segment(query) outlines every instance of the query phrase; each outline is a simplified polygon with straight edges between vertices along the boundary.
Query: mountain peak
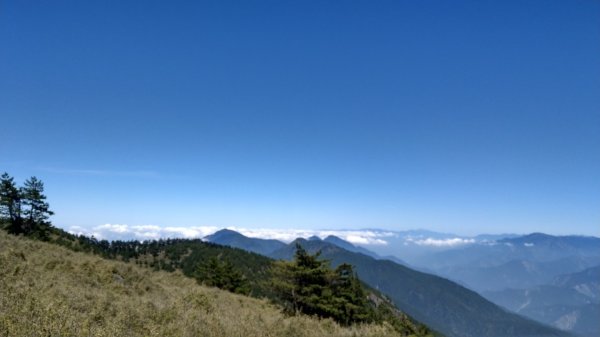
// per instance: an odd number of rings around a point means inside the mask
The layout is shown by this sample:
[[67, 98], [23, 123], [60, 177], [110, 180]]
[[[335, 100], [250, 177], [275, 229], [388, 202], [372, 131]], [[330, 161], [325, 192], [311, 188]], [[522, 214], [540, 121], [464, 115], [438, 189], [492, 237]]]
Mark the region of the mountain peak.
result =
[[600, 238], [588, 236], [579, 236], [575, 235], [563, 236], [555, 236], [538, 232], [518, 237], [499, 240], [499, 242], [517, 244], [531, 244], [549, 246], [564, 249], [574, 249], [578, 250], [585, 249], [596, 249], [600, 243]]
[[220, 238], [228, 236], [243, 236], [242, 234], [236, 231], [225, 228], [220, 230], [210, 235], [208, 235], [204, 238], [207, 239], [208, 241], [212, 241], [210, 239]]
[[346, 243], [354, 246], [353, 244], [337, 236], [333, 235], [328, 235], [324, 240], [324, 241], [335, 242], [344, 242]]
[[555, 238], [557, 237], [551, 235], [540, 232], [535, 232], [524, 236], [523, 238], [524, 238], [539, 240], [545, 239], [544, 240]]
[[247, 237], [240, 233], [229, 229], [222, 229], [204, 238], [205, 240], [210, 242], [242, 249], [260, 254], [266, 255], [273, 251], [285, 246], [285, 243], [272, 239], [263, 239]]

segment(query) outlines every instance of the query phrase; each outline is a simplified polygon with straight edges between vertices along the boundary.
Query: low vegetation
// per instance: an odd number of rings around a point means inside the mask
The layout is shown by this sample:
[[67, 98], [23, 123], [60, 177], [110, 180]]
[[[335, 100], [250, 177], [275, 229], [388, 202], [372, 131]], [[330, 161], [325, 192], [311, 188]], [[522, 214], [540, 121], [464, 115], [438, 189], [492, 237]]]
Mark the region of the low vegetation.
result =
[[0, 230], [0, 336], [353, 336], [402, 336], [391, 325], [360, 324], [344, 327], [329, 319], [319, 319], [305, 315], [287, 316], [277, 307], [266, 301], [235, 294], [215, 288], [205, 287], [178, 272], [155, 271], [128, 263], [103, 259], [97, 256], [74, 252], [58, 246], [11, 235]]

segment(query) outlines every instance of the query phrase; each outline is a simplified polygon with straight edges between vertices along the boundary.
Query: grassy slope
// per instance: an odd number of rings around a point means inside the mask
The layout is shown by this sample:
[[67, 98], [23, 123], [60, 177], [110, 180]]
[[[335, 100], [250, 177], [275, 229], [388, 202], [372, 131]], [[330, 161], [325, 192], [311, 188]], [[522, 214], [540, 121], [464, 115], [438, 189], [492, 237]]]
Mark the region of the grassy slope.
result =
[[[76, 237], [57, 228], [53, 228], [50, 238], [50, 242], [64, 246], [74, 251], [98, 254], [106, 258], [128, 261], [141, 266], [149, 267], [154, 270], [181, 271], [185, 276], [196, 279], [201, 283], [202, 277], [196, 273], [197, 267], [213, 257], [231, 262], [237, 270], [243, 274], [250, 286], [250, 296], [260, 298], [266, 297], [277, 303], [277, 297], [273, 294], [271, 268], [274, 260], [265, 256], [239, 249], [206, 242], [199, 240], [176, 239], [143, 243], [121, 242], [114, 242], [110, 246], [108, 242], [92, 243], [90, 238]], [[403, 335], [413, 335], [424, 336], [441, 335], [430, 332], [428, 328], [416, 322], [395, 307], [393, 303], [378, 291], [369, 288], [369, 302], [375, 311], [373, 319], [378, 323], [388, 322], [398, 332]]]
[[78, 253], [50, 244], [12, 236], [0, 230], [0, 336], [245, 336], [397, 336], [389, 326], [367, 325], [342, 328], [330, 320], [320, 320], [304, 316], [286, 317], [275, 307], [262, 300], [255, 299], [201, 286], [193, 280], [178, 273], [157, 272], [128, 263], [106, 260], [88, 254]]

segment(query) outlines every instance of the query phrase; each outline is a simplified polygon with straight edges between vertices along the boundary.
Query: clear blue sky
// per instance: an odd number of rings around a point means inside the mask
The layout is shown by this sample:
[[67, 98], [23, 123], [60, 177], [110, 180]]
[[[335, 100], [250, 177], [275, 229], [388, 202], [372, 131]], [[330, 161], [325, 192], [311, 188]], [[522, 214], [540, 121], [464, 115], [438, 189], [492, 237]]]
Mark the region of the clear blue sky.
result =
[[125, 1], [3, 1], [0, 5], [0, 171], [8, 171], [20, 182], [33, 174], [44, 180], [57, 226], [94, 226], [104, 224], [201, 225], [288, 228], [421, 228], [465, 234], [485, 232], [532, 232], [600, 234], [600, 2], [594, 0], [538, 1]]

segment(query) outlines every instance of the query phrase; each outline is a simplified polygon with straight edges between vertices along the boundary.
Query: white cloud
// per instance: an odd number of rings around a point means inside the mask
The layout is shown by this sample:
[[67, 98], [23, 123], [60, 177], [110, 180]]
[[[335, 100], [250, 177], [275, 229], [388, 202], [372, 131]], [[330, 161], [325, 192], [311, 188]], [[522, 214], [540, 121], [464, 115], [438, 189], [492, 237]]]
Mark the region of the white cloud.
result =
[[312, 236], [316, 236], [322, 239], [326, 238], [328, 236], [333, 235], [357, 245], [387, 245], [388, 243], [384, 238], [396, 235], [390, 232], [375, 231], [369, 230], [314, 230], [292, 229], [252, 229], [233, 227], [228, 227], [228, 229], [237, 231], [246, 236], [251, 237], [267, 239], [274, 239], [286, 242], [290, 242], [297, 238], [308, 238]]
[[106, 225], [102, 225], [95, 228], [96, 230], [107, 231], [118, 233], [125, 233], [129, 231], [128, 226], [124, 225], [114, 224], [104, 224]]
[[534, 245], [534, 243], [524, 243], [524, 246], [527, 247], [533, 247]]
[[[90, 228], [75, 226], [69, 228], [69, 232], [79, 235], [81, 234], [90, 236], [92, 235], [98, 239], [119, 240], [151, 240], [163, 238], [202, 238], [215, 232], [223, 228], [214, 226], [174, 226], [164, 227], [153, 225], [104, 224]], [[290, 242], [297, 238], [308, 238], [312, 236], [316, 236], [323, 239], [330, 235], [334, 235], [354, 244], [361, 245], [387, 245], [388, 243], [384, 238], [395, 236], [395, 233], [390, 232], [367, 230], [320, 230], [286, 229], [252, 228], [244, 228], [232, 226], [225, 228], [239, 232], [244, 235], [250, 237], [266, 239], [274, 239], [286, 242]]]
[[422, 246], [447, 247], [451, 247], [468, 244], [475, 243], [474, 239], [459, 238], [458, 237], [454, 238], [440, 239], [428, 238], [416, 240], [412, 239], [408, 239], [408, 241]]
[[201, 238], [218, 230], [220, 228], [208, 226], [184, 227], [162, 227], [154, 225], [136, 225], [114, 224], [106, 224], [90, 228], [86, 228], [78, 226], [69, 227], [69, 232], [75, 234], [93, 236], [98, 239], [119, 240], [152, 240], [164, 238]]

